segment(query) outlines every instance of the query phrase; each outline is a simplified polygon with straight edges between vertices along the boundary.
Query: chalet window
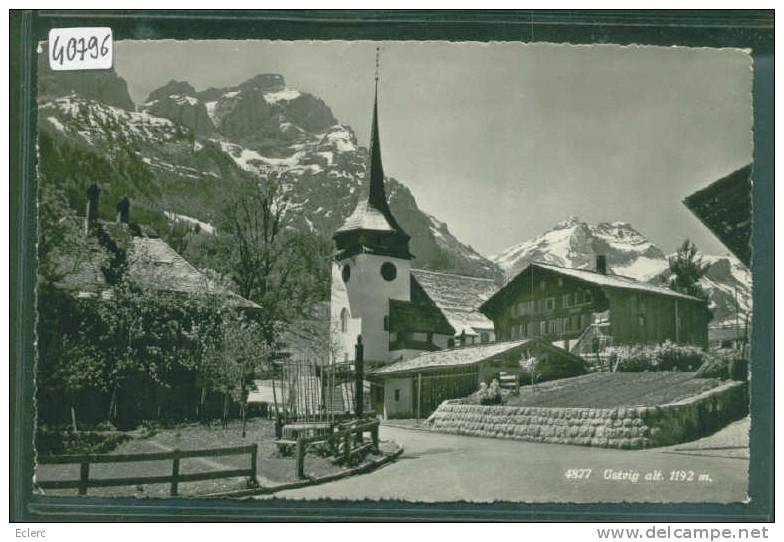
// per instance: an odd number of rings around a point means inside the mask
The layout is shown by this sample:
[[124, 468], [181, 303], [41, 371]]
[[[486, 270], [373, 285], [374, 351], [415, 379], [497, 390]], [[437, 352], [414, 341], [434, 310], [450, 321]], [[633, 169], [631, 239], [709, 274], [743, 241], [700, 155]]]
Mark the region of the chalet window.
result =
[[342, 278], [343, 281], [347, 283], [350, 279], [351, 273], [351, 268], [349, 264], [345, 264], [347, 265], [344, 265], [341, 272]]
[[482, 332], [480, 336], [480, 342], [483, 344], [489, 343], [490, 341], [489, 334], [486, 332]]
[[340, 326], [341, 332], [345, 332], [344, 333], [348, 331], [348, 322], [349, 316], [348, 312], [346, 308], [341, 309], [340, 318]]
[[447, 348], [452, 348], [455, 346], [455, 342], [454, 338], [449, 338], [447, 341]]
[[539, 335], [543, 336], [548, 334], [547, 333], [547, 322], [546, 320], [542, 320], [539, 324]]
[[555, 309], [555, 300], [554, 296], [546, 299], [546, 307], [548, 311], [551, 311]]
[[394, 399], [397, 403], [400, 399], [400, 389], [395, 389], [394, 394]]
[[564, 294], [562, 300], [563, 307], [570, 307], [572, 304], [572, 294]]
[[593, 299], [592, 293], [591, 292], [586, 290], [584, 293], [583, 298], [583, 302], [586, 303], [592, 303]]
[[389, 316], [387, 315], [385, 315], [383, 319], [383, 327], [384, 331], [389, 331]]
[[540, 288], [543, 292], [546, 288], [546, 282], [545, 280], [541, 280], [540, 283]]

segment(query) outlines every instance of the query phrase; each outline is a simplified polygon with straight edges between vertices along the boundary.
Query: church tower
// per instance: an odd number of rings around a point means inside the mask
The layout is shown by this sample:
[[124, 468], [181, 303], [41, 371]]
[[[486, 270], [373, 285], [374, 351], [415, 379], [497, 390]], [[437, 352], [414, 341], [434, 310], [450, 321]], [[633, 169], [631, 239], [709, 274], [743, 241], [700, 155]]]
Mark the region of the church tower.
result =
[[376, 74], [375, 92], [368, 164], [365, 177], [368, 188], [367, 200], [360, 200], [355, 209], [333, 236], [337, 250], [332, 267], [332, 278], [330, 315], [333, 340], [334, 363], [354, 360], [354, 348], [358, 335], [362, 336], [364, 347], [364, 358], [370, 365], [389, 362], [389, 299], [410, 301], [410, 266], [409, 237], [399, 225], [390, 211], [385, 192], [378, 123], [378, 74]]

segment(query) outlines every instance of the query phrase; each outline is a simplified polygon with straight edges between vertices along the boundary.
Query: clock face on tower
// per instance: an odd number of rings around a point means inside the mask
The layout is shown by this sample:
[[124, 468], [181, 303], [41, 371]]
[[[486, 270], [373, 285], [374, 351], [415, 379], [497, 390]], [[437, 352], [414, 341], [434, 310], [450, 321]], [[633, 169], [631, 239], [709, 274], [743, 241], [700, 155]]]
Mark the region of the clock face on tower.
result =
[[393, 281], [397, 275], [397, 271], [396, 267], [393, 263], [389, 262], [384, 262], [381, 267], [381, 274], [385, 281]]

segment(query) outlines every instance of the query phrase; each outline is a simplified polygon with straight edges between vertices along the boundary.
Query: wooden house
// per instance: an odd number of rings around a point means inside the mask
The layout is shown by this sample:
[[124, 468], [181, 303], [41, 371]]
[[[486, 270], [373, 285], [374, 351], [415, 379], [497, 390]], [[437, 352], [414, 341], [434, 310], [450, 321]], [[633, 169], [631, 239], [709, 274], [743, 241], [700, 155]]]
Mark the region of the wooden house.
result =
[[607, 272], [605, 257], [597, 256], [597, 270], [573, 269], [537, 262], [531, 263], [481, 306], [481, 310], [493, 320], [497, 337], [501, 340], [511, 340], [535, 337], [562, 344], [566, 349], [587, 353], [596, 350], [598, 339], [613, 344], [655, 344], [670, 340], [677, 343], [707, 346], [707, 328], [709, 314], [706, 301], [674, 291], [662, 285], [655, 285]]
[[372, 381], [383, 385], [383, 414], [386, 419], [397, 418], [427, 417], [445, 400], [465, 397], [475, 392], [482, 382], [489, 383], [503, 373], [519, 374], [523, 366], [522, 362], [535, 359], [542, 364], [558, 365], [558, 370], [566, 370], [566, 375], [573, 376], [585, 372], [583, 359], [542, 340], [532, 338], [520, 340], [475, 345], [423, 353], [411, 359], [400, 361], [377, 369], [368, 376]]

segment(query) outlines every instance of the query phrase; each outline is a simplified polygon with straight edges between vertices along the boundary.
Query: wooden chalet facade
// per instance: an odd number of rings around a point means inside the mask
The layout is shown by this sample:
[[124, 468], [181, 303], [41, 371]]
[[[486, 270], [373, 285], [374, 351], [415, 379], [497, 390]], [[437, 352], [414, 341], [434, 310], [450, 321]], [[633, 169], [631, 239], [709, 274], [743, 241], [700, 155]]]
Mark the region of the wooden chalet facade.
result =
[[599, 256], [597, 268], [601, 271], [563, 268], [534, 261], [481, 306], [481, 310], [493, 320], [498, 340], [512, 340], [536, 337], [553, 342], [562, 341], [567, 349], [591, 352], [592, 329], [611, 339], [611, 344], [655, 344], [670, 340], [677, 343], [707, 346], [707, 327], [709, 316], [707, 301], [676, 292], [666, 287], [649, 284], [606, 272], [606, 264]]

